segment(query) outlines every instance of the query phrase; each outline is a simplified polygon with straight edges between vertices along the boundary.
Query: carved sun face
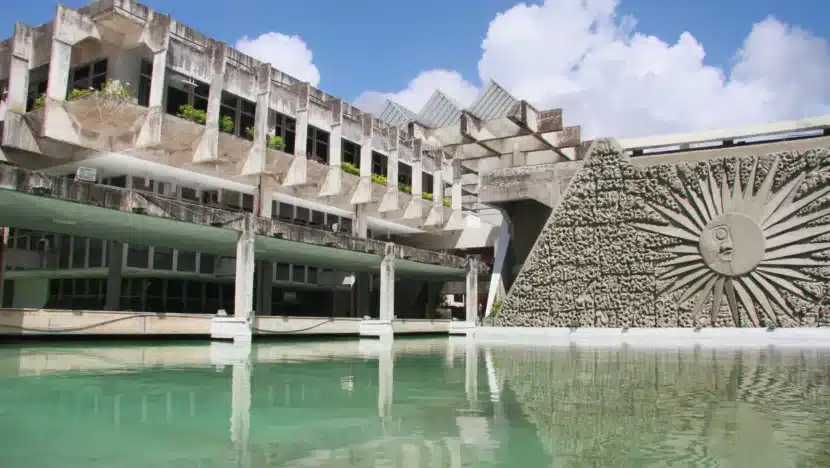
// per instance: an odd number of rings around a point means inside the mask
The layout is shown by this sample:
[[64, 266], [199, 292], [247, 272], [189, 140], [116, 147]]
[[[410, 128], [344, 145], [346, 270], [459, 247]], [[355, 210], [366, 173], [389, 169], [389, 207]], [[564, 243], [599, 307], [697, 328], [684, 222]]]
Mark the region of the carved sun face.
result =
[[692, 315], [697, 318], [712, 295], [710, 320], [713, 325], [725, 296], [735, 324], [740, 327], [739, 301], [754, 326], [760, 326], [759, 310], [773, 323], [778, 324], [778, 310], [791, 318], [795, 315], [781, 291], [809, 300], [800, 282], [811, 282], [816, 280], [802, 269], [824, 265], [810, 256], [830, 248], [830, 243], [810, 242], [814, 239], [830, 232], [830, 226], [824, 224], [815, 226], [810, 223], [830, 215], [830, 208], [824, 208], [802, 216], [797, 216], [802, 209], [830, 194], [830, 186], [814, 191], [794, 200], [805, 178], [804, 173], [773, 192], [772, 188], [780, 159], [776, 160], [755, 192], [757, 158], [744, 188], [737, 173], [730, 188], [725, 176], [719, 185], [709, 170], [708, 180], [698, 179], [700, 193], [685, 185], [683, 194], [671, 193], [681, 210], [677, 212], [658, 205], [650, 205], [670, 224], [666, 226], [638, 223], [633, 225], [639, 229], [671, 237], [681, 243], [664, 251], [675, 255], [673, 259], [659, 265], [671, 269], [659, 278], [672, 280], [665, 294], [684, 289], [678, 304], [697, 296]]

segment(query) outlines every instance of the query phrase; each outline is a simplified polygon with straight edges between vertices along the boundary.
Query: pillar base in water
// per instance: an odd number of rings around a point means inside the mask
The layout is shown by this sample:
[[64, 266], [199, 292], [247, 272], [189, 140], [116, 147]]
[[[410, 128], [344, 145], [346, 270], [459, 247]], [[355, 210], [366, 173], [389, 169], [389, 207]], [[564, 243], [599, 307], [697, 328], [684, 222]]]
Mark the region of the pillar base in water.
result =
[[218, 340], [232, 340], [236, 342], [250, 342], [252, 339], [252, 333], [249, 322], [243, 319], [230, 316], [217, 316], [212, 319], [211, 338]]
[[387, 320], [364, 319], [360, 322], [359, 331], [360, 336], [373, 337], [379, 337], [393, 334], [392, 322]]

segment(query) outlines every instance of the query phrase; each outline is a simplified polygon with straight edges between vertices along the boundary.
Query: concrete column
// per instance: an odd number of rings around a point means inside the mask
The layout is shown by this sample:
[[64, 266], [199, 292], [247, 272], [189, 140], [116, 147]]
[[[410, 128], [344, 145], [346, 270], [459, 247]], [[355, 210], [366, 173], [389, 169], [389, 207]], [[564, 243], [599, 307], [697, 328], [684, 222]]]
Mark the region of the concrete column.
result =
[[469, 268], [466, 279], [465, 292], [465, 301], [466, 321], [473, 323], [477, 322], [478, 314], [478, 260], [470, 258], [469, 263]]
[[305, 184], [307, 179], [307, 158], [308, 152], [307, 143], [309, 119], [310, 93], [310, 83], [299, 83], [297, 86], [297, 105], [296, 118], [294, 158], [288, 172], [285, 177], [284, 186], [295, 186]]
[[107, 290], [105, 304], [105, 310], [119, 310], [120, 306], [122, 275], [124, 263], [124, 244], [116, 241], [109, 241], [107, 245], [108, 273], [107, 282]]
[[68, 83], [71, 61], [72, 45], [62, 41], [55, 37], [52, 42], [51, 55], [49, 66], [47, 93], [48, 98], [55, 101], [66, 101]]
[[445, 229], [452, 230], [461, 230], [465, 228], [465, 224], [462, 211], [462, 166], [460, 156], [456, 156], [451, 162], [451, 167], [452, 181], [450, 197], [451, 197], [451, 213], [450, 218], [445, 226]]
[[331, 125], [329, 137], [329, 155], [328, 160], [329, 164], [328, 173], [321, 189], [320, 196], [333, 196], [341, 193], [342, 187], [342, 134], [343, 112], [343, 103], [342, 99], [336, 99], [330, 102], [331, 118]]
[[206, 112], [206, 120], [205, 125], [209, 128], [218, 128], [220, 116], [220, 110], [222, 94], [224, 89], [225, 75], [227, 61], [226, 57], [227, 53], [227, 45], [223, 43], [212, 41], [208, 46], [210, 66], [212, 72]]
[[380, 273], [380, 295], [379, 318], [381, 322], [388, 322], [394, 320], [395, 274], [395, 268], [394, 243], [387, 243], [385, 249], [384, 257], [381, 264]]
[[413, 140], [412, 167], [412, 172], [411, 199], [409, 204], [405, 209], [403, 219], [417, 219], [423, 217], [423, 201], [422, 197], [423, 191], [423, 140], [419, 138]]
[[366, 113], [361, 116], [362, 135], [360, 143], [360, 154], [359, 158], [360, 164], [360, 180], [351, 197], [351, 203], [359, 205], [371, 202], [372, 194], [372, 183], [371, 179], [372, 169], [373, 129], [373, 115]]
[[206, 48], [211, 74], [210, 86], [206, 114], [205, 130], [194, 155], [194, 162], [207, 162], [219, 160], [218, 145], [218, 140], [221, 98], [224, 87], [225, 75], [227, 63], [227, 45], [216, 41], [210, 40]]
[[[253, 175], [265, 173], [266, 163], [266, 139], [268, 138], [269, 124], [271, 85], [272, 67], [268, 64], [262, 64], [256, 68], [256, 107], [254, 119], [254, 129], [253, 146], [249, 151], [242, 171], [242, 175]], [[247, 129], [240, 129], [244, 131]]]
[[245, 229], [239, 236], [237, 244], [235, 279], [235, 284], [234, 315], [237, 320], [248, 320], [252, 318], [253, 313], [253, 297], [255, 265], [255, 234], [252, 224], [252, 218], [246, 218]]
[[166, 87], [166, 70], [170, 33], [170, 18], [165, 15], [155, 14], [153, 18], [148, 25], [148, 37], [145, 42], [153, 52], [153, 66], [151, 79], [151, 83], [148, 108], [162, 108], [165, 89]]
[[396, 211], [399, 209], [398, 196], [398, 167], [399, 135], [397, 127], [388, 127], [388, 136], [391, 141], [391, 147], [388, 153], [387, 162], [387, 188], [379, 206], [378, 211], [382, 213]]
[[425, 226], [440, 226], [444, 224], [443, 190], [444, 178], [444, 168], [443, 153], [435, 155], [435, 167], [432, 173], [433, 179], [433, 197], [432, 206], [425, 222]]
[[271, 186], [270, 179], [262, 179], [259, 185], [258, 190], [255, 209], [258, 217], [265, 218], [273, 218], [273, 187]]
[[498, 238], [494, 247], [494, 263], [489, 286], [487, 302], [485, 309], [485, 317], [488, 317], [491, 313], [493, 305], [498, 298], [503, 298], [506, 293], [504, 283], [502, 277], [502, 271], [504, 267], [506, 254], [509, 248], [510, 235], [507, 217], [503, 217]]
[[32, 29], [18, 22], [15, 26], [14, 36], [11, 46], [10, 55], [8, 93], [6, 100], [7, 109], [16, 112], [22, 113], [26, 111], [26, 107], [28, 92], [30, 73], [30, 61], [32, 56], [33, 46], [33, 33]]
[[365, 238], [368, 236], [368, 218], [366, 205], [362, 204], [358, 205], [355, 205], [355, 214], [352, 225], [352, 235], [356, 237]]
[[[163, 114], [164, 95], [167, 83], [166, 82], [167, 59], [169, 46], [171, 19], [167, 16], [154, 13], [152, 17], [145, 27], [142, 36], [142, 41], [153, 53], [153, 64], [148, 102], [148, 112], [147, 117], [136, 139], [136, 147], [140, 148], [157, 145], [161, 140], [161, 133]], [[130, 51], [123, 51], [122, 56], [135, 60]], [[138, 85], [138, 79], [134, 77], [131, 81]]]

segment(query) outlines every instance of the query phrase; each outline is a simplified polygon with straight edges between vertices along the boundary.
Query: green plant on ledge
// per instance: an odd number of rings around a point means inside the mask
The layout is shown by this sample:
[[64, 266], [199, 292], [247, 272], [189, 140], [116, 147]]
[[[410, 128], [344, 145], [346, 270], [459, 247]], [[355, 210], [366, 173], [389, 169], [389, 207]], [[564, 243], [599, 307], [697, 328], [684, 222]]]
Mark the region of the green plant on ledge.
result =
[[44, 108], [45, 107], [46, 99], [46, 95], [47, 94], [43, 93], [34, 101], [33, 106], [33, 110], [39, 110]]
[[346, 173], [359, 176], [360, 175], [360, 171], [358, 167], [354, 164], [349, 162], [342, 162], [341, 165], [341, 170]]
[[127, 101], [132, 100], [134, 97], [128, 88], [130, 83], [126, 83], [126, 87], [121, 85], [120, 80], [107, 80], [102, 86], [100, 90], [99, 95], [101, 98], [114, 100]]
[[[286, 147], [282, 137], [275, 135], [268, 135], [266, 138], [266, 146], [271, 149], [282, 150]], [[253, 140], [255, 136], [255, 131], [253, 127], [247, 127], [244, 133], [249, 139]]]
[[422, 199], [424, 200], [431, 201], [433, 200], [433, 196], [432, 193], [428, 192], [422, 192]]
[[206, 112], [203, 110], [197, 109], [192, 106], [188, 104], [180, 106], [178, 110], [178, 117], [185, 119], [198, 124], [204, 125], [206, 121]]
[[387, 185], [388, 181], [388, 180], [385, 176], [373, 173], [371, 175], [371, 179], [373, 183], [376, 183], [382, 185]]
[[273, 149], [280, 150], [284, 150], [285, 144], [281, 136], [273, 135], [269, 135], [266, 140], [266, 146]]
[[232, 134], [234, 130], [234, 123], [232, 118], [228, 116], [222, 116], [219, 122], [219, 128], [221, 132]]
[[412, 187], [406, 184], [399, 183], [398, 185], [398, 189], [399, 191], [404, 193], [411, 194], [412, 189], [410, 188]]
[[444, 198], [442, 201], [443, 206], [447, 207], [451, 207], [451, 200], [447, 198]]
[[80, 89], [76, 88], [71, 91], [67, 96], [67, 100], [72, 100], [77, 99], [90, 94], [94, 91], [93, 88], [84, 89]]

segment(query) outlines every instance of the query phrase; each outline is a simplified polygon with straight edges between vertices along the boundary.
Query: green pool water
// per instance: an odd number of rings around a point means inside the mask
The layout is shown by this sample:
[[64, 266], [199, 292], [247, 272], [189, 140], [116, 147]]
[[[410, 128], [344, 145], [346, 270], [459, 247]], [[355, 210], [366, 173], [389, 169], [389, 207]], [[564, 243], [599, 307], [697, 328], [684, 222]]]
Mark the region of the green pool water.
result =
[[571, 348], [477, 347], [461, 339], [399, 339], [389, 347], [379, 342], [299, 342], [254, 344], [250, 352], [224, 344], [107, 345], [0, 345], [0, 468], [259, 467], [825, 467], [830, 466], [830, 352], [819, 350], [655, 350]]

